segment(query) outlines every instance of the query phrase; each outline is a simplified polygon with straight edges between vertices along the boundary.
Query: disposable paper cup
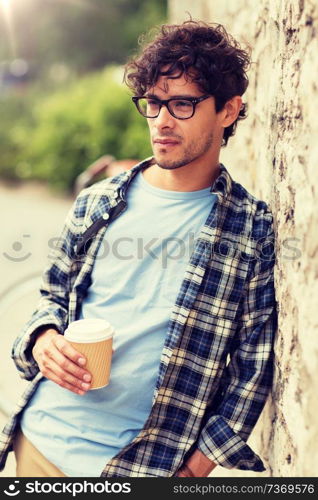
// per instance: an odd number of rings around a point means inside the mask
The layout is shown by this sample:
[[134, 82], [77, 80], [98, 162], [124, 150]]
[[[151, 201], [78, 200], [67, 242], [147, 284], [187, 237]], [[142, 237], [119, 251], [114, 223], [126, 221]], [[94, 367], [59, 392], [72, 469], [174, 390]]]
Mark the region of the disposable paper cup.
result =
[[90, 389], [98, 389], [107, 386], [109, 383], [112, 355], [112, 342], [114, 330], [110, 323], [101, 319], [83, 319], [70, 323], [64, 334], [65, 338], [70, 342], [77, 351], [84, 355], [87, 360], [85, 367], [92, 375], [91, 385]]

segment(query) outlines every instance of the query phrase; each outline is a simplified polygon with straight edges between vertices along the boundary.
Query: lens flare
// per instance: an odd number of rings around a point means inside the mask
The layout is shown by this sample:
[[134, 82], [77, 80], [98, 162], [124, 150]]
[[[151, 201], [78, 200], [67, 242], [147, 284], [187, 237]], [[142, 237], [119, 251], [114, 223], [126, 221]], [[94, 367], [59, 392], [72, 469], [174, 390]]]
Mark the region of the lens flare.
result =
[[9, 10], [11, 0], [0, 0], [2, 7], [5, 12], [8, 12]]
[[13, 22], [12, 17], [11, 0], [0, 0], [0, 7], [2, 7], [4, 18], [8, 36], [9, 44], [11, 52], [11, 56], [15, 58], [16, 56], [16, 42], [14, 34]]

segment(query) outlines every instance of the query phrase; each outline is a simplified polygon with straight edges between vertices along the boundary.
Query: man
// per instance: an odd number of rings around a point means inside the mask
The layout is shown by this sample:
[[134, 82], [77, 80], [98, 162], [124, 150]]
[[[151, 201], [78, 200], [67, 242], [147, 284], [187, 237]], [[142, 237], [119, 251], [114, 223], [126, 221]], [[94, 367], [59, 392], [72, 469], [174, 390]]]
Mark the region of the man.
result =
[[[124, 173], [96, 184], [81, 192], [69, 214], [61, 237], [44, 278], [41, 300], [37, 310], [14, 346], [13, 357], [23, 377], [31, 381], [21, 405], [2, 433], [2, 466], [13, 443], [17, 459], [18, 475], [188, 477], [205, 477], [218, 465], [256, 471], [264, 470], [263, 463], [246, 442], [262, 410], [272, 382], [273, 356], [273, 339], [277, 324], [274, 288], [273, 217], [265, 202], [258, 200], [232, 179], [225, 166], [219, 163], [220, 149], [234, 132], [238, 120], [246, 116], [242, 96], [248, 84], [246, 72], [250, 57], [220, 26], [211, 26], [201, 22], [188, 21], [180, 25], [163, 26], [160, 33], [126, 68], [126, 81], [135, 94], [132, 100], [149, 125], [153, 156]], [[76, 319], [94, 317], [108, 319], [116, 329], [110, 385], [97, 391], [89, 391], [91, 377], [85, 368], [85, 359], [62, 337], [68, 323]]]

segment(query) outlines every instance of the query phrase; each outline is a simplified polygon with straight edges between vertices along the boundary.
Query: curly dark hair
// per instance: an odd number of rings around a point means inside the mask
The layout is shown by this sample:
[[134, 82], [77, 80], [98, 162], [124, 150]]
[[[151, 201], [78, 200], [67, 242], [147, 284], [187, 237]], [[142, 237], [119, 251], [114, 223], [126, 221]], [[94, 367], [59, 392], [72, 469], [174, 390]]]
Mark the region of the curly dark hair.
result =
[[[248, 51], [241, 48], [239, 43], [219, 24], [209, 24], [191, 19], [179, 25], [162, 25], [154, 40], [145, 45], [141, 53], [129, 61], [125, 67], [124, 80], [135, 95], [144, 95], [147, 90], [156, 84], [158, 78], [162, 75], [178, 78], [183, 75], [197, 83], [202, 92], [213, 95], [215, 99], [216, 112], [221, 111], [228, 100], [237, 95], [242, 96], [248, 85], [248, 79], [246, 72], [250, 64], [250, 56]], [[229, 138], [234, 135], [238, 120], [246, 118], [247, 104], [243, 102], [237, 120], [231, 125], [225, 128], [222, 146], [226, 145]], [[140, 43], [145, 42], [145, 36]], [[162, 69], [167, 66], [166, 72]]]

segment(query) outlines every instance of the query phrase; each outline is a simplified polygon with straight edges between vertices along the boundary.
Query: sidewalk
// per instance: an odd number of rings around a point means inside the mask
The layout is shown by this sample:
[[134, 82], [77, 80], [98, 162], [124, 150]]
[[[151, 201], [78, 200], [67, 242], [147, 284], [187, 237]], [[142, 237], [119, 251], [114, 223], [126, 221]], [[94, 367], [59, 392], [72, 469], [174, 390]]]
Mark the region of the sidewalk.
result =
[[[9, 186], [0, 182], [0, 209], [3, 216], [0, 224], [1, 234], [0, 269], [1, 276], [0, 293], [0, 332], [1, 336], [0, 371], [0, 432], [7, 421], [6, 413], [10, 413], [19, 397], [25, 388], [26, 382], [21, 379], [11, 357], [12, 344], [24, 325], [29, 319], [36, 306], [39, 296], [40, 275], [47, 264], [48, 254], [54, 238], [58, 237], [64, 220], [73, 199], [54, 196], [43, 185], [35, 184], [21, 184], [17, 186]], [[0, 473], [1, 477], [15, 477], [15, 464], [14, 453], [9, 453], [5, 469]]]

